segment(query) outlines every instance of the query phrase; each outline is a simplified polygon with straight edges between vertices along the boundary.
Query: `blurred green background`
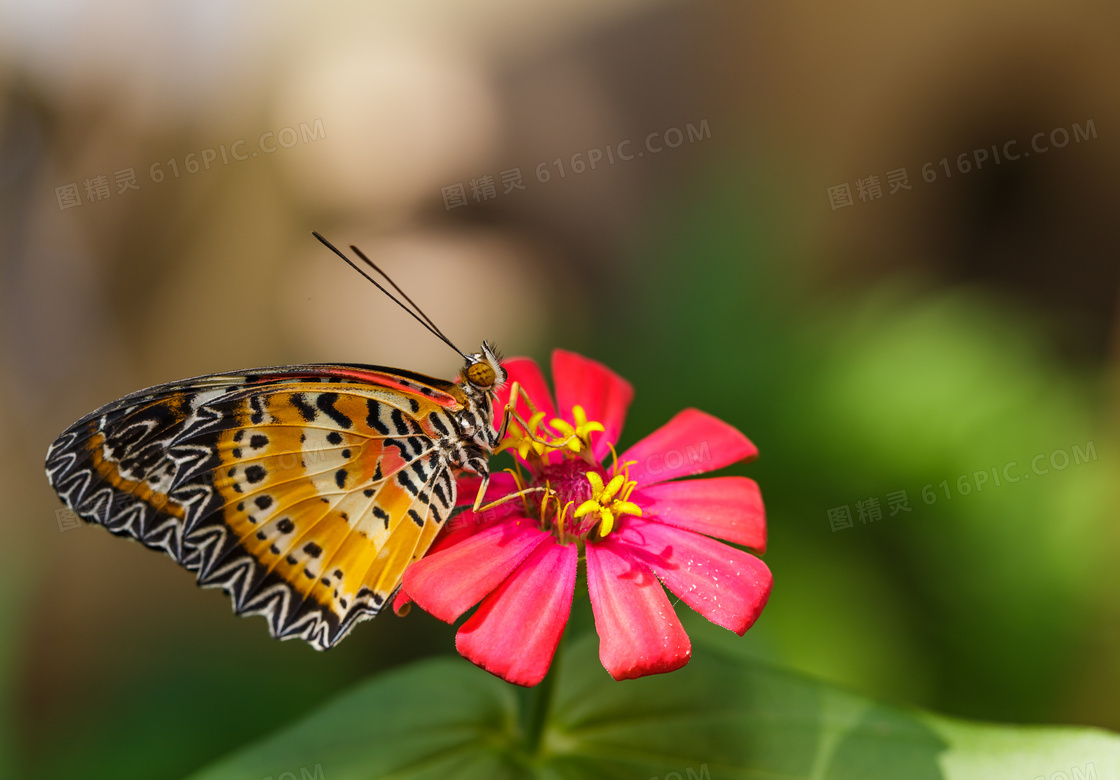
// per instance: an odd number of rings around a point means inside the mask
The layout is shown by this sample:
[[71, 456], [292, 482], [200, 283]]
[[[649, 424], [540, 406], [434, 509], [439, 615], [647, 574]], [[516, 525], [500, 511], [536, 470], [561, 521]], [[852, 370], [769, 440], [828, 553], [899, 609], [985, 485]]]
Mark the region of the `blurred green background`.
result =
[[[41, 471], [46, 447], [65, 426], [100, 405], [137, 388], [198, 374], [266, 365], [334, 361], [390, 364], [450, 377], [458, 360], [311, 239], [311, 229], [374, 256], [462, 348], [490, 338], [506, 353], [546, 359], [555, 345], [601, 359], [637, 387], [622, 444], [634, 442], [686, 405], [699, 407], [739, 426], [762, 450], [759, 462], [734, 470], [759, 480], [768, 509], [774, 597], [742, 644], [758, 657], [882, 700], [975, 719], [1120, 727], [1120, 604], [1116, 400], [1120, 227], [1116, 9], [1100, 4], [768, 5], [621, 0], [526, 5], [491, 2], [272, 4], [0, 3], [0, 482], [6, 510], [0, 514], [0, 758], [19, 778], [179, 777], [311, 710], [358, 679], [420, 657], [453, 654], [453, 630], [418, 612], [365, 623], [330, 653], [270, 640], [260, 619], [233, 619], [223, 594], [199, 591], [172, 562], [93, 528], [69, 528]], [[893, 189], [887, 173], [905, 168], [908, 187]], [[904, 490], [909, 512], [889, 506]]]

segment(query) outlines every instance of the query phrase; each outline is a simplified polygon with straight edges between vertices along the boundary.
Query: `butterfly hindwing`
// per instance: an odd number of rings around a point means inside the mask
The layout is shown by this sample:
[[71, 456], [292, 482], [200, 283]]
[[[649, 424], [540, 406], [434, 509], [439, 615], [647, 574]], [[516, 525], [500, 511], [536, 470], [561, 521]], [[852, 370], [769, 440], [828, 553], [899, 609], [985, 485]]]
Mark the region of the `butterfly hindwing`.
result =
[[102, 408], [65, 431], [48, 452], [47, 475], [60, 496], [84, 519], [163, 551], [197, 574], [200, 585], [226, 589], [238, 614], [264, 614], [277, 638], [300, 637], [321, 649], [339, 641], [356, 622], [376, 614], [398, 586], [404, 567], [425, 552], [455, 504], [455, 479], [440, 442], [453, 428], [461, 400], [454, 385], [417, 375], [364, 366], [301, 366], [249, 374], [214, 375], [143, 391]]

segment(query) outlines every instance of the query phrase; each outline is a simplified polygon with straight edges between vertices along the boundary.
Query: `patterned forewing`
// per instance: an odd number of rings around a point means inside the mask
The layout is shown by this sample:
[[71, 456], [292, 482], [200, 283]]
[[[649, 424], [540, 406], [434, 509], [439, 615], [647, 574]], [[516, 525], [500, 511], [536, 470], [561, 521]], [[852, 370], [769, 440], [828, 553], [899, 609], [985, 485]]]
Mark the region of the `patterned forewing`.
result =
[[143, 392], [99, 410], [63, 433], [48, 452], [47, 475], [63, 500], [83, 518], [165, 552], [196, 574], [201, 586], [226, 589], [238, 614], [264, 614], [275, 637], [301, 637], [320, 649], [334, 645], [358, 621], [376, 615], [398, 586], [404, 567], [424, 553], [455, 504], [455, 480], [441, 443], [451, 435], [459, 399], [437, 388], [414, 389], [415, 377], [394, 377], [387, 386], [355, 383], [350, 375], [312, 378], [305, 373], [286, 377], [234, 376], [207, 377]]

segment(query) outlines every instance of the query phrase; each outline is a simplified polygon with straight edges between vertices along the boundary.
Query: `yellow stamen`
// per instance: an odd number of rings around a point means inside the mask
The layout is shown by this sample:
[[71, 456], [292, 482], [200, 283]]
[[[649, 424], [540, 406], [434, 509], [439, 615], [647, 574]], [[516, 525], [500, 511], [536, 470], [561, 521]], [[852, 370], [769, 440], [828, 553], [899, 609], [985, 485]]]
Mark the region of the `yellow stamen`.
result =
[[600, 500], [603, 504], [612, 502], [617, 493], [623, 486], [626, 480], [623, 475], [619, 474], [612, 478], [603, 491]]
[[545, 412], [535, 410], [529, 420], [525, 421], [515, 418], [521, 431], [511, 428], [495, 452], [514, 450], [524, 459], [529, 460], [531, 452], [537, 459], [542, 459], [552, 452], [557, 451], [581, 457], [591, 463], [592, 459], [590, 437], [592, 433], [604, 432], [605, 428], [600, 422], [589, 421], [583, 406], [573, 405], [572, 412], [575, 424], [559, 418], [553, 418], [542, 428]]
[[593, 514], [599, 514], [599, 535], [604, 538], [612, 531], [617, 518], [624, 515], [639, 517], [643, 514], [641, 508], [628, 500], [637, 483], [628, 479], [627, 462], [620, 473], [616, 473], [605, 486], [598, 472], [588, 471], [586, 475], [593, 497], [580, 504], [574, 513], [574, 518], [581, 518]]
[[575, 510], [574, 515], [575, 518], [580, 518], [589, 513], [594, 511], [598, 511], [602, 508], [597, 501], [593, 499], [590, 499], [585, 501]]
[[572, 411], [575, 422], [574, 426], [565, 420], [557, 418], [550, 421], [549, 426], [563, 435], [552, 443], [558, 447], [563, 446], [572, 453], [579, 454], [584, 451], [590, 451], [590, 434], [596, 432], [604, 432], [604, 427], [601, 423], [593, 421], [589, 422], [585, 410], [579, 405], [573, 405]]
[[604, 484], [601, 478], [597, 472], [591, 471], [586, 473], [586, 477], [591, 485], [593, 496], [598, 496], [604, 491]]
[[533, 439], [543, 438], [538, 434], [538, 429], [545, 416], [545, 412], [539, 411], [534, 413], [528, 421], [526, 434], [520, 434], [512, 430], [508, 432], [506, 437], [496, 450], [496, 454], [511, 449], [516, 450], [523, 459], [528, 459], [529, 452], [534, 452], [539, 456], [543, 455], [546, 449], [546, 445]]
[[601, 512], [601, 522], [599, 528], [600, 535], [604, 537], [612, 530], [614, 522], [614, 516], [610, 509], [603, 508]]

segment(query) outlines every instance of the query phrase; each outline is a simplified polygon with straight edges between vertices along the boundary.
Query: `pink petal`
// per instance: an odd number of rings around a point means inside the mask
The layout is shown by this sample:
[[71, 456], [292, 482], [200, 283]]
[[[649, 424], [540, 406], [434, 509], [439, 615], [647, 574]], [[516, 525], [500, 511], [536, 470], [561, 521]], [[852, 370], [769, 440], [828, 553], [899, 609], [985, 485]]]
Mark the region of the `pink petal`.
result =
[[459, 543], [428, 555], [413, 563], [405, 570], [402, 583], [403, 590], [423, 609], [439, 619], [451, 623], [501, 584], [549, 535], [537, 528], [535, 521], [523, 518], [513, 518], [472, 533]]
[[640, 441], [619, 457], [620, 462], [637, 461], [630, 468], [630, 478], [637, 481], [639, 485], [650, 485], [676, 478], [715, 470], [744, 459], [752, 459], [758, 455], [757, 448], [740, 432], [732, 426], [710, 415], [695, 409], [685, 409], [659, 429]]
[[581, 405], [589, 420], [602, 423], [605, 430], [600, 434], [592, 434], [592, 452], [599, 461], [609, 453], [609, 445], [616, 443], [621, 432], [629, 405], [633, 397], [633, 388], [628, 382], [600, 363], [571, 352], [554, 350], [552, 360], [553, 379], [556, 389], [559, 416], [569, 421], [574, 421], [572, 406]]
[[[556, 416], [551, 393], [539, 367], [532, 359], [519, 357], [503, 360], [502, 365], [508, 373], [507, 382], [499, 391], [494, 409], [495, 425], [500, 425], [505, 408], [510, 400], [513, 382], [517, 382], [527, 393], [537, 410], [546, 412], [545, 422]], [[524, 400], [519, 400], [515, 410], [527, 421], [533, 415]]]
[[702, 535], [633, 517], [629, 517], [624, 527], [607, 539], [618, 553], [649, 567], [665, 585], [691, 607], [712, 622], [743, 635], [761, 613], [771, 593], [772, 576], [766, 565], [754, 556]]
[[688, 662], [691, 652], [690, 642], [660, 583], [647, 566], [635, 560], [628, 549], [611, 541], [612, 536], [603, 541], [585, 545], [589, 593], [600, 643], [600, 660], [614, 679], [619, 680], [672, 671], [682, 667]]
[[461, 628], [456, 636], [456, 647], [462, 655], [484, 669], [512, 683], [525, 686], [537, 685], [546, 675], [570, 614], [577, 570], [578, 548], [574, 545], [561, 545], [551, 541], [537, 546], [530, 556], [487, 598]]
[[403, 587], [397, 591], [392, 603], [392, 608], [395, 614], [399, 616], [406, 614], [412, 603], [412, 599], [404, 592]]
[[662, 483], [637, 489], [629, 499], [643, 508], [642, 519], [655, 520], [680, 528], [733, 542], [764, 552], [767, 536], [764, 506], [757, 483], [745, 477], [730, 476]]

